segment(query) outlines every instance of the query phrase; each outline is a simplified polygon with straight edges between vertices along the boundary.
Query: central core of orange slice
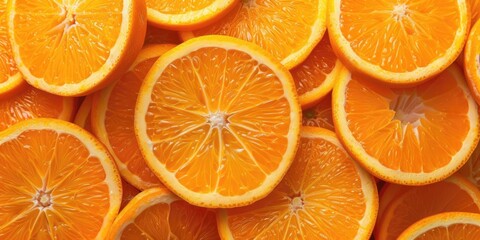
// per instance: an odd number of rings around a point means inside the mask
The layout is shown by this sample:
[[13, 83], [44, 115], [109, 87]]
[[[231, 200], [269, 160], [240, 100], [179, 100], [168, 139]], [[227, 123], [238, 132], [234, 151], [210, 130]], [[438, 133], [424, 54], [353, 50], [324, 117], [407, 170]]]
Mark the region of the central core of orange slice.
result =
[[395, 6], [392, 13], [394, 18], [398, 23], [400, 21], [407, 15], [408, 9], [407, 5], [404, 2], [403, 4], [399, 4]]
[[210, 127], [213, 128], [223, 129], [229, 123], [227, 118], [227, 114], [222, 112], [214, 112], [216, 113], [212, 113], [207, 116], [207, 123], [210, 124]]
[[42, 209], [49, 207], [52, 205], [52, 200], [51, 193], [44, 190], [38, 190], [33, 200], [35, 204], [35, 207]]
[[425, 107], [423, 103], [423, 99], [419, 96], [413, 91], [403, 91], [395, 98], [390, 102], [390, 109], [396, 112], [395, 113], [394, 119], [401, 121], [403, 127], [411, 123], [413, 127], [418, 127], [420, 124], [420, 120], [424, 115]]
[[299, 194], [291, 198], [290, 207], [292, 213], [295, 213], [299, 211], [300, 210], [304, 209], [304, 199], [302, 195], [303, 194]]

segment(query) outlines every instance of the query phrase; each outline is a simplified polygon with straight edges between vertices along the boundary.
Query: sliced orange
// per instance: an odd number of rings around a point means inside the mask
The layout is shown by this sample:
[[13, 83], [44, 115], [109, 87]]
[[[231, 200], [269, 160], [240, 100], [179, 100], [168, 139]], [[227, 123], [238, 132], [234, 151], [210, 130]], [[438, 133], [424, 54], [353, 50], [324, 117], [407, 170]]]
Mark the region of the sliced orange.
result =
[[347, 67], [388, 83], [399, 84], [411, 84], [420, 82], [438, 74], [447, 68], [457, 57], [463, 49], [470, 26], [470, 16], [466, 0], [445, 0], [439, 4], [430, 0], [387, 0], [380, 2], [376, 0], [336, 0], [329, 2], [329, 13], [328, 30], [332, 45], [337, 55]]
[[0, 170], [0, 213], [0, 239], [104, 239], [119, 210], [122, 192], [120, 178], [113, 161], [102, 144], [87, 132], [74, 124], [54, 119], [42, 118], [23, 121], [0, 133], [0, 159], [2, 163]]
[[246, 205], [264, 197], [278, 184], [292, 162], [297, 147], [301, 120], [301, 111], [291, 74], [261, 48], [248, 42], [225, 36], [206, 36], [190, 40], [165, 53], [154, 65], [147, 76], [139, 93], [135, 115], [135, 131], [142, 153], [151, 169], [175, 193], [192, 204], [209, 207], [232, 207]]
[[75, 113], [75, 98], [63, 97], [50, 94], [34, 88], [30, 86], [27, 86], [19, 92], [8, 98], [0, 99], [0, 131], [4, 130], [10, 126], [25, 119], [38, 118], [55, 118], [68, 121], [72, 120]]
[[106, 88], [94, 95], [92, 111], [92, 126], [94, 134], [105, 144], [114, 158], [119, 169], [120, 173], [125, 180], [137, 188], [143, 190], [153, 187], [162, 186], [160, 181], [148, 167], [141, 153], [135, 137], [134, 126], [134, 118], [135, 106], [139, 90], [146, 75], [159, 56], [163, 54], [174, 47], [174, 45], [150, 45], [143, 49], [133, 64], [123, 77]]
[[191, 30], [203, 27], [216, 21], [227, 14], [240, 0], [184, 0], [180, 1], [162, 0], [146, 0], [149, 23], [162, 28], [174, 30]]
[[287, 1], [265, 0], [242, 0], [227, 16], [216, 22], [204, 28], [190, 32], [182, 32], [181, 37], [185, 40], [198, 36], [215, 34], [226, 35], [252, 42], [260, 46], [266, 50], [286, 67], [291, 69], [305, 60], [321, 40], [326, 28], [327, 0], [305, 0]]
[[378, 207], [378, 197], [374, 179], [358, 165], [348, 154], [344, 149], [333, 132], [320, 128], [305, 127], [302, 131], [300, 145], [296, 158], [286, 176], [273, 192], [265, 198], [251, 205], [239, 208], [220, 210], [217, 217], [220, 235], [224, 239], [365, 239], [369, 238], [374, 226]]
[[122, 200], [120, 208], [120, 210], [124, 209], [127, 204], [137, 195], [141, 192], [136, 188], [127, 182], [123, 180], [122, 181]]
[[465, 178], [459, 175], [455, 175], [443, 181], [419, 187], [410, 187], [392, 200], [385, 210], [375, 227], [375, 238], [385, 240], [396, 239], [404, 230], [417, 221], [429, 216], [440, 213], [454, 211], [480, 213], [480, 191], [470, 182]]
[[108, 239], [122, 239], [126, 240], [147, 239], [188, 239], [209, 240], [220, 239], [218, 235], [214, 210], [201, 208], [190, 205], [167, 190], [163, 188], [153, 188], [144, 191], [133, 198], [117, 217], [109, 233]]
[[330, 93], [334, 85], [335, 81], [343, 66], [334, 53], [331, 47], [328, 36], [326, 33], [321, 41], [313, 50], [307, 59], [295, 68], [291, 70], [292, 75], [295, 82], [297, 91], [302, 108], [306, 109], [314, 106], [329, 93]]
[[105, 86], [111, 81], [120, 77], [133, 61], [143, 45], [146, 28], [146, 15], [145, 2], [136, 0], [117, 0], [103, 1], [95, 0], [73, 1], [18, 0], [11, 0], [8, 6], [8, 33], [15, 61], [20, 71], [28, 83], [42, 90], [62, 96], [77, 96], [86, 95]]
[[454, 239], [480, 239], [480, 214], [460, 212], [448, 212], [446, 213], [438, 214], [421, 220], [417, 222], [404, 231], [399, 237], [398, 240], [414, 240], [418, 239], [425, 240]]
[[479, 123], [478, 108], [467, 87], [462, 73], [457, 65], [453, 65], [430, 81], [417, 86], [406, 88], [398, 88], [385, 86], [371, 79], [345, 71], [335, 87], [333, 94], [333, 112], [336, 131], [349, 152], [365, 167], [378, 178], [394, 183], [412, 185], [421, 185], [441, 181], [455, 172], [466, 162], [479, 141]]
[[178, 44], [182, 43], [182, 41], [179, 36], [178, 32], [163, 29], [154, 27], [148, 24], [145, 38], [144, 45], [157, 44]]
[[332, 112], [331, 94], [329, 94], [317, 104], [313, 107], [309, 109], [304, 110], [302, 116], [302, 125], [305, 126], [318, 127], [325, 128], [332, 131], [335, 131], [334, 126]]
[[473, 95], [478, 103], [480, 104], [480, 20], [474, 26], [471, 31], [465, 48], [464, 61], [464, 68], [466, 76], [468, 81], [467, 81]]
[[83, 100], [75, 116], [74, 123], [81, 127], [89, 132], [93, 132], [91, 122], [91, 112], [93, 95], [87, 95]]

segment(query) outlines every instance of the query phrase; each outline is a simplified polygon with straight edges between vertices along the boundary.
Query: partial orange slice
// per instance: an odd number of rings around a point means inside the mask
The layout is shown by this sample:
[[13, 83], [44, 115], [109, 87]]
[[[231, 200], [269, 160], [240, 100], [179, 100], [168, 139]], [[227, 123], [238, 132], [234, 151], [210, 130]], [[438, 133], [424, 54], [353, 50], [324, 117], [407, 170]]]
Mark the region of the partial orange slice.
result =
[[136, 188], [127, 182], [123, 180], [122, 181], [122, 200], [120, 208], [120, 210], [124, 209], [127, 204], [137, 195], [141, 192]]
[[463, 177], [459, 175], [455, 175], [444, 181], [419, 187], [410, 187], [391, 201], [387, 207], [376, 225], [375, 238], [387, 240], [396, 239], [404, 230], [417, 221], [429, 216], [440, 213], [455, 211], [480, 213], [480, 191], [473, 184]]
[[119, 169], [120, 173], [125, 180], [137, 188], [143, 190], [157, 186], [162, 186], [160, 181], [148, 167], [141, 153], [135, 137], [134, 126], [134, 116], [135, 106], [139, 90], [146, 75], [159, 56], [163, 54], [174, 47], [174, 45], [151, 45], [143, 49], [133, 64], [123, 77], [106, 88], [94, 95], [92, 113], [92, 125], [94, 134], [105, 144], [114, 158]]
[[398, 240], [429, 240], [452, 239], [480, 239], [480, 214], [460, 212], [448, 212], [446, 213], [438, 214], [421, 220], [417, 222], [404, 231], [399, 237]]
[[19, 92], [8, 98], [0, 99], [0, 131], [4, 130], [10, 126], [23, 120], [35, 118], [55, 118], [70, 121], [72, 120], [75, 113], [75, 98], [63, 97], [50, 94], [34, 88], [30, 86], [27, 86]]
[[178, 44], [182, 43], [182, 41], [179, 36], [178, 32], [163, 29], [154, 27], [148, 24], [145, 38], [144, 45], [159, 44]]
[[479, 123], [478, 108], [467, 87], [462, 73], [457, 65], [453, 65], [431, 80], [415, 87], [403, 88], [388, 87], [368, 78], [345, 71], [336, 86], [333, 93], [333, 106], [334, 120], [337, 133], [349, 152], [365, 167], [378, 178], [394, 183], [412, 185], [421, 185], [441, 181], [457, 171], [466, 162], [479, 141]]
[[74, 123], [81, 127], [89, 132], [93, 132], [91, 122], [91, 112], [93, 95], [87, 95], [83, 100], [75, 116]]
[[23, 121], [0, 133], [0, 159], [2, 163], [0, 170], [0, 220], [0, 239], [104, 239], [119, 210], [122, 192], [120, 178], [113, 161], [107, 151], [100, 142], [87, 132], [76, 125], [61, 120], [41, 118]]
[[446, 0], [439, 4], [426, 0], [412, 0], [408, 1], [388, 0], [380, 2], [373, 0], [360, 1], [356, 0], [338, 0], [329, 2], [329, 13], [328, 30], [332, 45], [337, 55], [347, 67], [388, 83], [399, 84], [412, 84], [420, 82], [437, 75], [453, 63], [462, 50], [470, 27], [470, 16], [466, 0]]
[[205, 209], [190, 205], [167, 190], [162, 188], [153, 188], [144, 191], [133, 198], [117, 217], [110, 231], [108, 239], [122, 239], [126, 240], [147, 239], [187, 239], [210, 240], [220, 239], [218, 235], [214, 211], [210, 209]]
[[304, 126], [319, 127], [327, 129], [335, 132], [332, 113], [331, 93], [329, 94], [317, 104], [314, 107], [304, 110], [302, 116], [302, 125]]
[[96, 0], [72, 1], [18, 0], [11, 0], [8, 6], [8, 33], [15, 61], [26, 81], [35, 87], [54, 94], [65, 96], [79, 96], [86, 95], [105, 86], [111, 81], [120, 77], [133, 61], [143, 45], [146, 28], [146, 10], [144, 1], [130, 0], [113, 0], [100, 2]]
[[252, 42], [260, 46], [266, 50], [286, 67], [291, 69], [305, 60], [321, 40], [326, 28], [327, 0], [306, 0], [286, 1], [264, 0], [249, 0], [247, 1], [241, 1], [227, 16], [216, 22], [204, 28], [190, 32], [182, 32], [181, 37], [185, 40], [199, 36], [217, 34], [222, 35], [226, 35]]
[[206, 36], [190, 40], [165, 53], [154, 65], [147, 76], [139, 93], [135, 115], [135, 131], [142, 153], [153, 172], [175, 193], [192, 204], [209, 207], [234, 207], [249, 204], [266, 196], [281, 180], [293, 160], [297, 146], [301, 119], [301, 110], [292, 78], [289, 72], [262, 49], [254, 44], [226, 36]]
[[464, 67], [466, 76], [468, 81], [467, 81], [473, 95], [478, 103], [480, 103], [480, 20], [474, 26], [471, 31], [465, 48], [464, 61]]
[[295, 82], [297, 91], [302, 108], [306, 109], [314, 106], [329, 93], [330, 93], [333, 88], [335, 81], [343, 66], [334, 53], [331, 47], [328, 36], [326, 33], [321, 41], [313, 50], [307, 59], [295, 68], [291, 70], [292, 75]]
[[363, 239], [368, 239], [374, 227], [378, 205], [378, 197], [374, 179], [358, 165], [345, 151], [333, 132], [320, 128], [305, 127], [302, 131], [300, 147], [294, 162], [287, 174], [282, 181], [272, 193], [265, 198], [249, 206], [231, 209], [219, 210], [217, 219], [220, 233], [222, 239]]

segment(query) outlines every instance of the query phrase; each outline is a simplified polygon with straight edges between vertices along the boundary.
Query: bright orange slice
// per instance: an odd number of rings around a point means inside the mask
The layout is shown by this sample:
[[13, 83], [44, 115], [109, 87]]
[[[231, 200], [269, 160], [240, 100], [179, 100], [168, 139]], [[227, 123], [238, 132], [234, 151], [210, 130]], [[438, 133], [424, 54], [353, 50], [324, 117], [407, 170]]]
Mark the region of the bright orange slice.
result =
[[304, 110], [302, 116], [302, 125], [305, 126], [318, 127], [325, 128], [332, 131], [335, 131], [334, 126], [332, 112], [331, 94], [329, 94], [317, 104], [313, 107], [309, 109]]
[[417, 221], [429, 216], [440, 213], [455, 211], [480, 213], [480, 191], [473, 184], [463, 177], [459, 175], [455, 175], [444, 181], [419, 187], [409, 187], [402, 193], [392, 200], [383, 213], [376, 226], [375, 238], [387, 240], [396, 239], [404, 230]]
[[335, 126], [341, 140], [352, 155], [375, 176], [386, 181], [402, 184], [413, 185], [421, 185], [441, 181], [455, 172], [466, 162], [478, 143], [479, 131], [479, 123], [478, 108], [467, 87], [462, 73], [456, 65], [453, 65], [432, 80], [414, 87], [404, 88], [388, 87], [370, 79], [345, 71], [336, 86], [333, 93], [333, 109]]
[[72, 120], [75, 113], [75, 102], [74, 98], [57, 96], [42, 91], [29, 86], [27, 86], [19, 92], [8, 98], [0, 99], [0, 131], [4, 130], [14, 124], [26, 119], [39, 118], [55, 118], [68, 121]]
[[122, 239], [126, 240], [147, 239], [188, 239], [211, 240], [219, 239], [216, 223], [215, 214], [213, 210], [196, 207], [187, 203], [165, 189], [161, 188], [153, 188], [144, 191], [133, 198], [129, 204], [121, 211], [114, 223], [110, 231], [108, 239]]
[[446, 0], [438, 4], [429, 0], [412, 0], [408, 1], [390, 0], [379, 2], [375, 0], [336, 0], [329, 2], [329, 13], [328, 29], [332, 45], [337, 55], [346, 66], [383, 81], [396, 84], [411, 84], [420, 82], [438, 74], [447, 68], [457, 57], [463, 49], [470, 26], [469, 12], [466, 0]]
[[468, 81], [467, 81], [473, 95], [478, 103], [480, 103], [480, 20], [474, 26], [471, 31], [465, 48], [464, 67], [466, 76]]
[[178, 32], [163, 29], [154, 27], [150, 25], [148, 25], [144, 43], [144, 45], [157, 44], [178, 44], [182, 43], [182, 41], [179, 36]]
[[251, 205], [239, 208], [220, 210], [218, 214], [219, 233], [223, 239], [368, 239], [374, 227], [378, 204], [377, 190], [373, 178], [358, 165], [345, 151], [333, 132], [320, 128], [305, 127], [302, 131], [300, 145], [296, 158], [286, 176], [273, 192], [265, 198]]
[[292, 75], [295, 82], [297, 91], [302, 108], [306, 109], [314, 106], [329, 93], [330, 93], [337, 77], [343, 67], [340, 61], [335, 55], [331, 47], [327, 33], [325, 35], [319, 44], [314, 48], [312, 52], [306, 60], [295, 68], [291, 70]]
[[399, 237], [398, 240], [429, 240], [452, 239], [480, 239], [480, 214], [460, 212], [448, 212], [446, 213], [438, 214], [421, 220], [417, 222], [404, 231]]
[[160, 181], [148, 167], [141, 153], [135, 137], [134, 126], [134, 116], [135, 106], [139, 90], [144, 79], [148, 72], [159, 56], [163, 54], [174, 47], [174, 45], [152, 45], [143, 49], [133, 64], [123, 77], [106, 88], [94, 95], [92, 111], [92, 125], [94, 134], [105, 144], [114, 158], [116, 163], [123, 178], [128, 182], [137, 188], [142, 190], [157, 186], [162, 186]]
[[101, 143], [84, 130], [74, 124], [54, 119], [43, 118], [23, 121], [0, 133], [0, 159], [2, 163], [0, 170], [0, 213], [0, 239], [104, 239], [119, 209], [121, 200], [121, 181], [113, 161]]
[[297, 146], [301, 119], [301, 110], [292, 78], [289, 72], [262, 49], [254, 44], [226, 36], [207, 36], [197, 38], [182, 44], [166, 53], [155, 63], [146, 78], [139, 93], [135, 115], [135, 131], [142, 152], [149, 166], [162, 181], [166, 185], [179, 196], [194, 205], [213, 207], [234, 207], [248, 204], [264, 197], [279, 183], [293, 160]]
[[8, 22], [9, 36], [15, 61], [26, 81], [35, 87], [54, 94], [66, 96], [77, 96], [86, 95], [105, 86], [111, 81], [120, 77], [133, 61], [143, 45], [146, 28], [146, 10], [144, 1], [130, 0], [118, 0], [102, 1], [94, 0], [72, 1], [19, 0], [11, 0], [8, 6]]
[[87, 95], [83, 100], [75, 116], [74, 123], [91, 133], [93, 132], [91, 124], [91, 112], [93, 95]]
[[227, 16], [216, 22], [204, 28], [190, 32], [185, 32], [181, 33], [181, 37], [185, 40], [198, 36], [215, 34], [226, 35], [252, 42], [260, 46], [265, 49], [286, 67], [290, 69], [304, 61], [309, 55], [317, 44], [321, 40], [326, 28], [327, 0], [304, 0], [288, 1], [266, 0], [242, 0]]
[[120, 210], [124, 209], [127, 204], [137, 195], [141, 192], [136, 188], [127, 182], [123, 180], [122, 181], [122, 191], [123, 189], [122, 196], [122, 200], [120, 208]]

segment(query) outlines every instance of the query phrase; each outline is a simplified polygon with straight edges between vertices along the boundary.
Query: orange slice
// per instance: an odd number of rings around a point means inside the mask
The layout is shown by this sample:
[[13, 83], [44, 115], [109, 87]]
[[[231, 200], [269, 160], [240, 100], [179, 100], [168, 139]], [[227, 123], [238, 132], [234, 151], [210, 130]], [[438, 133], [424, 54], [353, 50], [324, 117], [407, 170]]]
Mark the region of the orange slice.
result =
[[453, 65], [431, 80], [415, 87], [403, 88], [397, 88], [385, 86], [370, 79], [345, 71], [335, 88], [333, 94], [333, 109], [335, 126], [341, 140], [352, 155], [375, 176], [386, 181], [402, 184], [413, 185], [421, 185], [441, 181], [457, 171], [468, 159], [478, 142], [479, 132], [479, 123], [478, 108], [467, 87], [463, 76], [457, 65]]
[[120, 210], [124, 209], [127, 204], [137, 195], [141, 192], [136, 188], [127, 182], [123, 180], [122, 181], [122, 192], [123, 190], [122, 196], [122, 200], [120, 208]]
[[246, 205], [264, 197], [279, 183], [293, 160], [297, 146], [301, 119], [301, 110], [290, 73], [262, 49], [254, 44], [226, 36], [206, 36], [194, 39], [182, 44], [166, 53], [155, 63], [146, 78], [139, 93], [135, 115], [135, 131], [142, 152], [149, 166], [162, 181], [166, 185], [179, 196], [194, 205], [210, 207], [232, 207]]
[[327, 5], [326, 0], [306, 0], [286, 1], [264, 0], [243, 0], [227, 16], [216, 22], [204, 28], [199, 29], [192, 32], [182, 32], [181, 37], [185, 40], [198, 36], [215, 34], [226, 35], [252, 42], [260, 46], [266, 50], [286, 67], [290, 69], [304, 61], [309, 55], [317, 44], [321, 40], [326, 28]]
[[54, 119], [42, 118], [23, 121], [0, 133], [0, 157], [2, 164], [0, 171], [0, 220], [0, 239], [104, 239], [111, 225], [119, 210], [121, 198], [121, 183], [115, 164], [102, 144], [84, 130], [74, 124]]
[[314, 106], [329, 93], [330, 93], [337, 77], [343, 67], [340, 61], [335, 55], [331, 47], [327, 33], [325, 35], [319, 44], [314, 48], [312, 52], [306, 60], [295, 68], [291, 70], [292, 75], [295, 82], [300, 103], [304, 109], [309, 108]]
[[142, 190], [157, 186], [162, 186], [160, 181], [148, 167], [143, 158], [135, 137], [134, 126], [134, 116], [135, 106], [139, 90], [144, 79], [148, 72], [159, 56], [163, 54], [174, 47], [174, 45], [154, 45], [146, 47], [142, 50], [136, 60], [123, 77], [106, 88], [94, 95], [92, 113], [92, 124], [94, 133], [106, 146], [114, 158], [116, 163], [123, 178], [128, 182], [137, 188]]
[[417, 221], [429, 216], [440, 213], [455, 211], [480, 213], [480, 192], [475, 186], [462, 176], [458, 175], [454, 175], [444, 181], [419, 187], [410, 187], [390, 202], [378, 222], [375, 238], [387, 240], [396, 239], [404, 230]]
[[0, 131], [4, 130], [10, 126], [23, 120], [35, 118], [55, 118], [68, 121], [72, 120], [75, 113], [75, 102], [74, 98], [64, 97], [53, 95], [34, 88], [30, 86], [27, 86], [18, 93], [8, 98], [0, 99]]
[[178, 44], [182, 43], [182, 41], [179, 36], [178, 32], [163, 29], [154, 27], [148, 24], [145, 38], [144, 45], [157, 44]]
[[316, 105], [309, 109], [304, 110], [302, 116], [302, 125], [304, 126], [319, 127], [327, 129], [335, 132], [332, 113], [331, 93], [329, 94]]
[[84, 98], [75, 116], [74, 123], [86, 130], [92, 133], [91, 116], [91, 112], [93, 95], [89, 95]]
[[478, 103], [480, 103], [480, 20], [474, 26], [471, 31], [465, 48], [464, 67], [465, 72], [467, 79], [468, 84], [471, 90], [473, 95]]
[[398, 240], [413, 240], [417, 239], [428, 240], [451, 239], [480, 239], [480, 214], [467, 213], [461, 212], [450, 212], [446, 213], [438, 214], [424, 219], [412, 225], [399, 236]]
[[470, 26], [469, 13], [466, 0], [446, 0], [439, 4], [426, 0], [413, 0], [409, 1], [387, 0], [380, 2], [373, 0], [338, 0], [329, 2], [329, 13], [328, 29], [332, 45], [337, 55], [347, 67], [388, 83], [401, 84], [411, 84], [420, 82], [438, 74], [447, 68], [457, 57], [463, 49]]
[[101, 1], [95, 0], [73, 1], [58, 1], [32, 0], [11, 0], [8, 6], [8, 33], [15, 61], [26, 81], [35, 87], [54, 94], [65, 96], [77, 96], [86, 95], [105, 86], [111, 81], [120, 77], [124, 70], [128, 68], [133, 61], [143, 45], [146, 27], [145, 17], [146, 13], [144, 1], [130, 0], [121, 0]]
[[131, 202], [121, 211], [114, 223], [110, 231], [108, 239], [123, 239], [127, 240], [146, 239], [206, 239], [210, 240], [219, 239], [218, 233], [215, 220], [215, 213], [213, 210], [196, 207], [187, 203], [165, 189], [161, 188], [153, 188], [144, 191], [133, 198]]
[[345, 151], [333, 132], [320, 128], [305, 127], [302, 131], [299, 149], [295, 160], [287, 174], [282, 181], [272, 193], [265, 198], [249, 206], [231, 209], [219, 210], [217, 219], [220, 234], [223, 239], [368, 239], [374, 226], [378, 205], [378, 197], [374, 179], [358, 165]]

